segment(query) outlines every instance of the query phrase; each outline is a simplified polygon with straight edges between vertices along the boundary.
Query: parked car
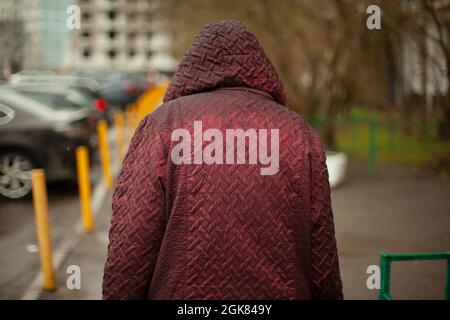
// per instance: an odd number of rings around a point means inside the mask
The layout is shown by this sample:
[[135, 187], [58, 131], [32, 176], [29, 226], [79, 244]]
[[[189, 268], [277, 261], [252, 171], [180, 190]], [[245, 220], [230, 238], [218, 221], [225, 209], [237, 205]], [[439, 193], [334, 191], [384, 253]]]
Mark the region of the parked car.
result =
[[147, 87], [147, 82], [145, 73], [133, 72], [109, 71], [97, 71], [87, 72], [76, 72], [75, 75], [84, 78], [93, 78], [99, 83], [102, 93], [108, 103], [118, 106], [123, 109], [129, 104], [134, 102], [142, 93]]
[[101, 97], [92, 92], [87, 88], [73, 85], [59, 84], [46, 84], [34, 83], [32, 84], [24, 84], [12, 85], [9, 87], [32, 99], [59, 109], [84, 109], [88, 111], [92, 121], [97, 121], [106, 117], [107, 105], [106, 101]]
[[28, 69], [12, 74], [11, 75], [9, 81], [11, 83], [17, 83], [25, 80], [26, 79], [36, 79], [42, 77], [56, 77], [58, 76], [54, 71], [50, 70], [41, 70]]
[[75, 148], [80, 145], [85, 145], [91, 148], [95, 147], [95, 125], [89, 122], [89, 110], [77, 108], [57, 108], [50, 104], [46, 104], [30, 98], [25, 95], [6, 86], [1, 86], [0, 91], [0, 194], [8, 198], [21, 198], [29, 194], [31, 190], [31, 168], [43, 168], [49, 181], [65, 179], [74, 179], [76, 175]]
[[109, 103], [102, 93], [99, 83], [93, 77], [84, 77], [72, 75], [58, 75], [48, 71], [42, 71], [29, 70], [17, 73], [11, 76], [9, 83], [14, 86], [21, 85], [40, 85], [48, 87], [59, 86], [64, 85], [76, 88], [93, 99], [95, 108], [99, 110], [103, 110], [105, 117], [111, 123], [115, 113], [121, 110], [121, 108], [113, 103]]
[[73, 85], [85, 87], [92, 91], [99, 93], [100, 86], [96, 80], [92, 78], [86, 78], [69, 75], [58, 75], [51, 71], [44, 71], [26, 70], [18, 73], [12, 74], [8, 82], [13, 85], [22, 84], [60, 84]]

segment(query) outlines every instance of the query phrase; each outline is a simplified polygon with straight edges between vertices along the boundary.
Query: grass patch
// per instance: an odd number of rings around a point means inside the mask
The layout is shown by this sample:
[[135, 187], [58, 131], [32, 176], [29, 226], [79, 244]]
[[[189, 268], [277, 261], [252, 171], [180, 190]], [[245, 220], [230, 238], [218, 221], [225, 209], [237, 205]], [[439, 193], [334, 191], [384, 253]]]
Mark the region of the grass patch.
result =
[[[353, 108], [350, 115], [333, 118], [335, 126], [337, 149], [356, 157], [363, 159], [369, 159], [371, 147], [371, 135], [373, 134], [375, 138], [373, 140], [376, 146], [373, 152], [378, 163], [394, 163], [418, 166], [424, 165], [436, 158], [443, 157], [447, 157], [450, 152], [450, 141], [437, 140], [437, 120], [433, 118], [426, 118], [426, 129], [422, 131], [422, 127], [419, 115], [413, 115], [407, 123], [411, 129], [411, 133], [405, 133], [404, 126], [407, 121], [395, 115], [386, 115], [375, 110], [371, 110], [362, 108]], [[325, 122], [322, 117], [318, 117], [312, 122], [320, 134]], [[371, 121], [376, 124], [374, 130], [370, 125]]]

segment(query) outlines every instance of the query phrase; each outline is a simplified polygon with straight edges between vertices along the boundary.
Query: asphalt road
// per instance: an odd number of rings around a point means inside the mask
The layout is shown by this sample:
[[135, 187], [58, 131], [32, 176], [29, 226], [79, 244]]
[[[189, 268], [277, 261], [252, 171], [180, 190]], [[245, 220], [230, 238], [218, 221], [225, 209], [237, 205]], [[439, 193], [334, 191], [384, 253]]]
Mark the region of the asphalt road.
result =
[[[0, 262], [1, 269], [0, 276], [0, 299], [19, 299], [36, 274], [39, 269], [39, 254], [37, 248], [37, 241], [33, 205], [31, 197], [18, 200], [8, 200], [4, 198], [0, 198]], [[50, 184], [48, 188], [49, 215], [51, 230], [53, 244], [57, 244], [74, 225], [80, 215], [76, 183], [64, 183]]]
[[[33, 205], [31, 196], [17, 200], [10, 200], [0, 196], [0, 299], [20, 299], [40, 269], [40, 263], [38, 249]], [[64, 237], [71, 231], [81, 215], [76, 181], [67, 182], [48, 183], [49, 222], [51, 231], [53, 249], [55, 249]], [[92, 189], [101, 176], [98, 157], [96, 154], [91, 160], [91, 173]], [[111, 128], [108, 132], [108, 138], [110, 146], [110, 154], [114, 164], [115, 158], [115, 130]]]
[[[0, 299], [20, 299], [22, 295], [30, 284], [40, 269], [40, 265], [33, 204], [31, 195], [22, 199], [10, 200], [0, 196]], [[57, 246], [66, 235], [71, 232], [75, 224], [80, 218], [80, 207], [78, 195], [78, 189], [76, 181], [48, 183], [48, 190], [49, 220], [53, 249]], [[91, 170], [91, 180], [94, 186], [100, 175], [100, 169], [96, 164]]]

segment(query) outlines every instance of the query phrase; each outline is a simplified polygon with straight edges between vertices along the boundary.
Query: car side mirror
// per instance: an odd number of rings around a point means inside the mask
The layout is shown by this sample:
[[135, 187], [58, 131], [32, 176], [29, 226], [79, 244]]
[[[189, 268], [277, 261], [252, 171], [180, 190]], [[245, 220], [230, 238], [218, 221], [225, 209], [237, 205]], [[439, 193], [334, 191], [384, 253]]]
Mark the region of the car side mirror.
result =
[[0, 125], [3, 125], [9, 122], [14, 118], [15, 114], [14, 110], [0, 103]]

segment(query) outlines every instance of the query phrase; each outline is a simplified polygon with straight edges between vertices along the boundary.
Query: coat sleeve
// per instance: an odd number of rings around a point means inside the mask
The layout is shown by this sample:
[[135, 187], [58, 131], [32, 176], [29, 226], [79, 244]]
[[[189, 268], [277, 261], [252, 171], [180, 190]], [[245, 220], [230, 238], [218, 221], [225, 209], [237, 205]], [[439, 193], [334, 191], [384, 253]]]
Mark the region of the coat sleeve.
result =
[[148, 116], [140, 124], [132, 140], [121, 170], [113, 197], [112, 206], [113, 211], [109, 238], [108, 255], [104, 270], [103, 285], [103, 299], [146, 299], [148, 290], [164, 233], [165, 191], [164, 193], [163, 174], [164, 160], [162, 143], [159, 135], [155, 130], [152, 119]]
[[311, 223], [311, 248], [312, 274], [314, 299], [343, 299], [342, 287], [335, 235], [329, 181], [325, 155], [319, 138], [313, 129], [309, 128], [310, 136], [312, 190], [311, 201], [311, 211], [310, 215]]

